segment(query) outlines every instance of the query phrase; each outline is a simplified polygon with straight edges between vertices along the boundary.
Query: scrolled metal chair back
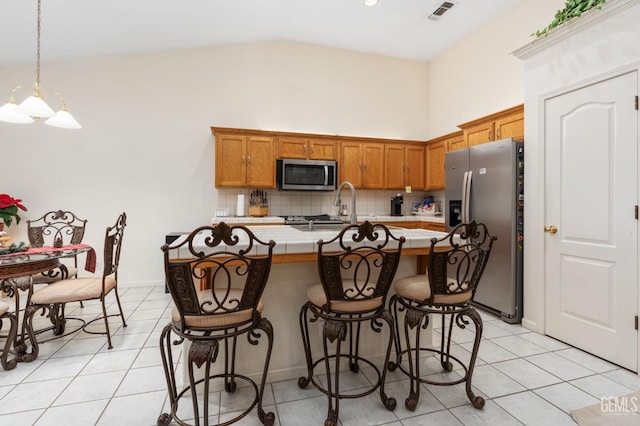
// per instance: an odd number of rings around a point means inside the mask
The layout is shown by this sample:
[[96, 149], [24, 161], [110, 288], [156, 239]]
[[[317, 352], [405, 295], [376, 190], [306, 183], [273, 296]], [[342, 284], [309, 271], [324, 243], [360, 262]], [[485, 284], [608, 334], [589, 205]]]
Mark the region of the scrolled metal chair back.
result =
[[446, 236], [440, 239], [436, 238], [431, 239], [429, 262], [427, 270], [431, 290], [428, 304], [434, 304], [434, 298], [444, 295], [471, 292], [471, 296], [468, 301], [472, 300], [485, 268], [494, 242], [498, 238], [489, 233], [485, 224], [473, 221], [467, 224], [463, 223], [457, 226]]
[[107, 228], [105, 235], [104, 250], [104, 269], [103, 276], [107, 276], [115, 273], [117, 281], [117, 274], [122, 244], [124, 229], [126, 225], [126, 214], [124, 211], [118, 218], [113, 226]]
[[[163, 245], [166, 281], [176, 307], [182, 319], [183, 328], [185, 316], [212, 316], [230, 314], [251, 309], [255, 313], [251, 317], [256, 321], [258, 305], [269, 276], [273, 253], [274, 241], [265, 242], [257, 238], [251, 230], [242, 225], [230, 226], [223, 222], [215, 226], [205, 226], [195, 229], [182, 241], [175, 245]], [[201, 292], [199, 299], [198, 288], [205, 288], [205, 300]]]
[[325, 308], [330, 311], [331, 301], [365, 300], [382, 297], [383, 303], [395, 275], [401, 255], [402, 246], [405, 241], [404, 237], [395, 237], [384, 224], [375, 224], [365, 221], [364, 223], [343, 228], [337, 236], [328, 241], [318, 240], [318, 268], [321, 281], [329, 303]]
[[41, 247], [45, 245], [58, 246], [66, 244], [79, 244], [83, 240], [87, 220], [78, 218], [73, 212], [60, 210], [47, 212], [41, 217], [35, 220], [27, 220], [27, 232], [30, 245], [34, 247]]

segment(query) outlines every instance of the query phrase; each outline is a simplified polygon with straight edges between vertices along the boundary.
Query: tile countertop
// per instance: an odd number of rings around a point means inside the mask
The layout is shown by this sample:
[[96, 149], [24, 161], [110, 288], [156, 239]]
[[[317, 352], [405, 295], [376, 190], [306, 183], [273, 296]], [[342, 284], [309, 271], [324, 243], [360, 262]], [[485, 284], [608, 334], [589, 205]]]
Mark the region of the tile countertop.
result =
[[[329, 240], [336, 236], [339, 231], [338, 229], [318, 229], [311, 231], [304, 231], [288, 225], [277, 226], [271, 225], [257, 225], [249, 227], [258, 238], [264, 241], [274, 240], [277, 244], [274, 248], [274, 255], [287, 255], [312, 254], [317, 253], [317, 241], [321, 239]], [[420, 229], [408, 229], [397, 227], [391, 227], [390, 231], [395, 237], [404, 236], [406, 240], [403, 246], [403, 250], [414, 249], [406, 252], [406, 254], [427, 254], [431, 238], [443, 238], [447, 233]], [[187, 247], [182, 247], [178, 250], [177, 257], [182, 258], [191, 258]], [[207, 251], [205, 244], [196, 238], [193, 249]], [[182, 236], [172, 243], [174, 246], [181, 243], [187, 236]], [[265, 247], [258, 247], [257, 253], [266, 253]], [[293, 260], [283, 260], [280, 262], [295, 261], [309, 261], [301, 258]], [[235, 249], [245, 246], [241, 242]], [[421, 253], [415, 253], [417, 249]]]
[[[400, 222], [404, 221], [415, 222], [421, 222], [444, 223], [444, 216], [432, 216], [414, 215], [398, 216], [376, 215], [360, 215], [357, 217], [359, 222], [363, 222], [366, 220], [373, 222]], [[258, 225], [263, 224], [280, 224], [284, 225], [284, 218], [277, 216], [255, 217], [244, 217], [229, 216], [225, 217], [215, 217], [211, 219], [212, 224], [223, 222], [230, 224], [235, 224], [239, 223], [246, 224], [254, 224]]]

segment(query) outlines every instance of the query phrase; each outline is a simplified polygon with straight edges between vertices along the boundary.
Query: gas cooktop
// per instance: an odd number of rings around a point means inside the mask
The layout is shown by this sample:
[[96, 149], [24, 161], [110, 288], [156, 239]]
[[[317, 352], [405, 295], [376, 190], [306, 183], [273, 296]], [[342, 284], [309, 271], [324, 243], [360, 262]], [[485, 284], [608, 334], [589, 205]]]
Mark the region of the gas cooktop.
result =
[[308, 224], [311, 220], [315, 224], [338, 224], [343, 222], [339, 216], [333, 216], [326, 214], [322, 214], [318, 215], [292, 216], [294, 215], [286, 216], [282, 216], [285, 220], [286, 225], [301, 225]]

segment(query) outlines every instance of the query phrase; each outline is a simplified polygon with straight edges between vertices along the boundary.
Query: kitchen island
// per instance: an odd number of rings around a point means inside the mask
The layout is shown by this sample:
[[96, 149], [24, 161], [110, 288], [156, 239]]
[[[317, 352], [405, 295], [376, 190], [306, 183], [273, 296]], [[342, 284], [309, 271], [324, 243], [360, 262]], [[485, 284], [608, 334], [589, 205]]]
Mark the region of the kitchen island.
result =
[[[319, 283], [316, 260], [317, 256], [317, 241], [321, 239], [328, 240], [337, 235], [339, 229], [318, 229], [311, 231], [304, 231], [288, 225], [261, 225], [249, 227], [259, 239], [266, 241], [272, 240], [276, 242], [270, 276], [262, 298], [265, 306], [263, 314], [274, 326], [274, 344], [269, 371], [269, 382], [296, 379], [306, 373], [306, 364], [299, 326], [299, 310], [307, 300], [307, 290], [313, 285]], [[397, 236], [404, 236], [406, 240], [403, 246], [402, 255], [395, 278], [400, 278], [416, 274], [416, 271], [424, 271], [431, 238], [444, 237], [445, 233], [420, 229], [407, 229], [391, 226], [390, 231]], [[252, 346], [241, 339], [238, 343], [238, 369], [251, 377], [258, 377], [263, 360], [264, 348]], [[382, 333], [375, 333], [367, 327], [362, 328], [361, 353], [378, 361], [383, 360], [384, 345], [390, 331], [384, 328]], [[321, 324], [318, 324], [317, 339], [312, 339], [313, 351], [320, 350]], [[189, 257], [187, 250], [181, 248], [177, 256], [183, 258]], [[195, 241], [195, 249], [207, 251], [208, 247]], [[431, 327], [423, 331], [425, 340], [431, 337]], [[184, 237], [177, 239], [175, 244], [179, 243]]]

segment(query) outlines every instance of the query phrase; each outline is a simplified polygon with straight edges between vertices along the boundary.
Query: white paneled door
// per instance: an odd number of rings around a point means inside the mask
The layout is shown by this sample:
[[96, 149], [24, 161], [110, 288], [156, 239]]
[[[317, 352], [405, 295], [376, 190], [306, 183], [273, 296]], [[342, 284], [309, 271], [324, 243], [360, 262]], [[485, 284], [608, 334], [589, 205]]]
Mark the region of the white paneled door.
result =
[[635, 101], [638, 90], [638, 72], [632, 72], [545, 100], [545, 216], [546, 334], [634, 371], [638, 370], [638, 333], [635, 327], [635, 318], [638, 313], [638, 223], [635, 210], [638, 203], [638, 118]]

